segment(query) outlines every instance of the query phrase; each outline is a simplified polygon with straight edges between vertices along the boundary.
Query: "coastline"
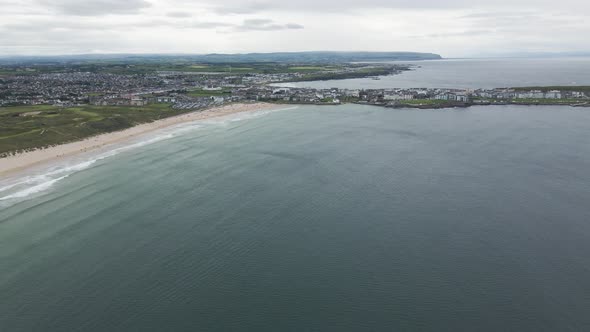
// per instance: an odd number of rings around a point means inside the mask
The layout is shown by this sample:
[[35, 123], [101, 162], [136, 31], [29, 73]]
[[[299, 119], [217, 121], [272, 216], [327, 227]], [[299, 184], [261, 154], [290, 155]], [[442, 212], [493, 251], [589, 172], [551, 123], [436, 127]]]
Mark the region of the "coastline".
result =
[[480, 103], [468, 102], [453, 102], [431, 103], [406, 103], [402, 102], [389, 104], [380, 102], [366, 102], [350, 101], [332, 103], [332, 102], [280, 102], [276, 102], [269, 101], [276, 105], [304, 105], [329, 106], [350, 104], [361, 105], [365, 105], [388, 108], [399, 109], [403, 108], [429, 110], [437, 109], [466, 108], [478, 106], [503, 106], [507, 105], [522, 106], [563, 106], [581, 108], [590, 108], [590, 102], [581, 101], [579, 102], [553, 103], [533, 102], [484, 102]]
[[167, 118], [148, 123], [141, 124], [130, 128], [119, 131], [97, 135], [83, 140], [26, 152], [0, 159], [0, 178], [17, 173], [42, 164], [55, 162], [75, 155], [100, 149], [110, 145], [116, 144], [157, 130], [162, 129], [176, 125], [215, 118], [239, 113], [278, 109], [281, 105], [266, 103], [258, 103], [248, 104], [243, 103], [239, 104], [231, 104], [200, 111], [193, 112]]

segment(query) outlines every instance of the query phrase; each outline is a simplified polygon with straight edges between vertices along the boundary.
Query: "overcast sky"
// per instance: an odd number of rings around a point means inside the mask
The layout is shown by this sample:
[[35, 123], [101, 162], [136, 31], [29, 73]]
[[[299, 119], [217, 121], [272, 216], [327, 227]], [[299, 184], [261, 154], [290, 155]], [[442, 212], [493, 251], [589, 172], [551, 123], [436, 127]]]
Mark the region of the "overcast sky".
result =
[[455, 57], [514, 52], [539, 52], [590, 51], [590, 0], [488, 0], [301, 0], [291, 1], [269, 0], [65, 0], [0, 0], [0, 55], [35, 54], [126, 53], [225, 53], [322, 50], [411, 51], [433, 52], [448, 57]]

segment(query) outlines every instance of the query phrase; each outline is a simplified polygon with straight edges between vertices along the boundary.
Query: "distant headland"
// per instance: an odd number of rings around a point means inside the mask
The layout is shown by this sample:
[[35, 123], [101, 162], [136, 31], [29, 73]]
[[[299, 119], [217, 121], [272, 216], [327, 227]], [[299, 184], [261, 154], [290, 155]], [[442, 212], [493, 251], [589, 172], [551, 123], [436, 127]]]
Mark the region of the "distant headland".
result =
[[338, 63], [361, 62], [404, 61], [437, 60], [442, 59], [440, 55], [432, 53], [406, 52], [366, 52], [362, 51], [350, 52], [328, 51], [312, 51], [308, 52], [286, 52], [264, 53], [222, 54], [108, 54], [55, 55], [51, 56], [0, 56], [0, 64], [33, 63], [55, 62], [59, 63], [104, 61], [119, 61], [129, 63], [139, 62], [143, 63], [147, 62], [170, 61], [178, 60], [185, 61], [192, 61], [204, 63], [254, 63], [258, 62], [287, 63]]

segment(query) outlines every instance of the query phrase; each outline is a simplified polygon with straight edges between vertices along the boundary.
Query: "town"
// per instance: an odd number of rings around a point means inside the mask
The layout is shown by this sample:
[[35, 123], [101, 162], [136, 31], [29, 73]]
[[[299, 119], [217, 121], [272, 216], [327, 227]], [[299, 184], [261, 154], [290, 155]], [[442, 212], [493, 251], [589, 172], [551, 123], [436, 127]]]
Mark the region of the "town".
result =
[[286, 87], [288, 82], [338, 77], [377, 77], [372, 75], [379, 71], [383, 74], [398, 74], [409, 67], [345, 66], [330, 70], [320, 67], [292, 65], [288, 68], [301, 69], [283, 73], [243, 72], [234, 74], [229, 67], [226, 72], [193, 72], [161, 71], [138, 74], [119, 74], [96, 72], [65, 72], [0, 76], [0, 106], [47, 105], [66, 107], [85, 105], [114, 106], [144, 106], [151, 103], [166, 103], [179, 110], [196, 110], [232, 102], [260, 101], [282, 103], [327, 105], [345, 103], [357, 103], [391, 107], [435, 108], [464, 107], [475, 105], [520, 104], [563, 104], [575, 106], [588, 106], [590, 96], [587, 87], [464, 89], [426, 89], [422, 88], [402, 89], [317, 89]]

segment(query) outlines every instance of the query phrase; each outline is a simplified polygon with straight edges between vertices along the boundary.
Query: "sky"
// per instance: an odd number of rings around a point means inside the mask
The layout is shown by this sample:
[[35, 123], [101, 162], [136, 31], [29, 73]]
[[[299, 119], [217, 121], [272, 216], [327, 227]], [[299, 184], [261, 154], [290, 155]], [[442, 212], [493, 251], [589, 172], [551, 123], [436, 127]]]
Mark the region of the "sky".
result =
[[0, 0], [0, 55], [43, 55], [105, 53], [187, 53], [191, 54], [329, 50], [334, 51], [412, 51], [437, 53], [447, 57], [489, 56], [520, 52], [590, 52], [590, 0], [488, 0], [302, 0], [290, 1], [268, 0], [27, 0]]

